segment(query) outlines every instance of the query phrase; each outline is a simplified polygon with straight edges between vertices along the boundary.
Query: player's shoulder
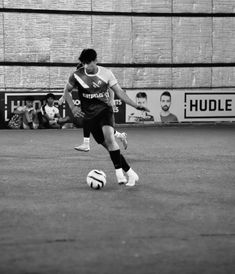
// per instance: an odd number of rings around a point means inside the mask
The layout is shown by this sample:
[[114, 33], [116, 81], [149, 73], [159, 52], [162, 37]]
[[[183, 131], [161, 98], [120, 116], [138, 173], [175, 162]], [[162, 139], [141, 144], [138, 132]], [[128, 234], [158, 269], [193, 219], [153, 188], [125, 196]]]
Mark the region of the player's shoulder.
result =
[[78, 67], [80, 68], [75, 68], [77, 69], [71, 72], [70, 76], [75, 76], [77, 73], [77, 75], [82, 74], [84, 74], [84, 67]]
[[108, 68], [98, 65], [99, 66], [97, 66], [100, 73], [105, 73], [109, 74], [113, 72]]
[[74, 73], [77, 73], [75, 72], [80, 73], [84, 73], [84, 66], [80, 67], [77, 67]]
[[116, 79], [112, 71], [109, 69], [102, 66], [98, 66], [98, 76], [99, 76], [103, 79], [107, 80], [108, 81], [113, 81], [113, 80], [115, 81]]
[[73, 77], [75, 77], [75, 75], [80, 75], [78, 74], [84, 73], [84, 67], [81, 67], [77, 68], [71, 72], [70, 73], [70, 78]]

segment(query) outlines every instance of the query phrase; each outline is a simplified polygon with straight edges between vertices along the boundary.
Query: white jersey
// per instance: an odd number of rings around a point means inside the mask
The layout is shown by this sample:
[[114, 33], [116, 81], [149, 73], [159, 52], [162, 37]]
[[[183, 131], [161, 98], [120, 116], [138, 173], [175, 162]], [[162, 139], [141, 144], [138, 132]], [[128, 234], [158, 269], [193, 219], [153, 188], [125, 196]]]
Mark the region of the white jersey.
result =
[[58, 113], [59, 115], [59, 109], [57, 107], [53, 106], [51, 107], [46, 104], [46, 105], [41, 107], [41, 111], [44, 115], [47, 114], [50, 120], [54, 120], [55, 117]]

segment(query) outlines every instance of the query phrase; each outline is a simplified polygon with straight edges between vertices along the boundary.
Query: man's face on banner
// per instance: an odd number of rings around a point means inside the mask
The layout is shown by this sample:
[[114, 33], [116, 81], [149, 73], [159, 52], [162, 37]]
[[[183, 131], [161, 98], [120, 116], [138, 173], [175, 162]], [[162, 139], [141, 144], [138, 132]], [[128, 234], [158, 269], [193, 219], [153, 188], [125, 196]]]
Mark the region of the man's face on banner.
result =
[[137, 96], [136, 101], [137, 105], [142, 107], [144, 107], [142, 106], [147, 107], [147, 100], [148, 99], [144, 98], [139, 97], [139, 99]]
[[168, 111], [171, 105], [171, 98], [168, 96], [164, 95], [161, 97], [160, 104], [163, 111]]

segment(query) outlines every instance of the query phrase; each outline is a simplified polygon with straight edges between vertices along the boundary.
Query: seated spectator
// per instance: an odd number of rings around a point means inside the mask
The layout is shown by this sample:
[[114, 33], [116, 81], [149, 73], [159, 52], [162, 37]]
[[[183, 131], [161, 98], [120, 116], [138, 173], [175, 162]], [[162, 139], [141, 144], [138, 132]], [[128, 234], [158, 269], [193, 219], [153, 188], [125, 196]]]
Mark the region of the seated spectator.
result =
[[46, 95], [46, 102], [43, 106], [42, 104], [41, 110], [38, 114], [38, 116], [40, 123], [40, 128], [47, 128], [58, 129], [60, 128], [71, 119], [69, 118], [71, 117], [67, 116], [64, 118], [62, 118], [59, 112], [59, 110], [55, 105], [54, 107], [55, 95], [52, 93], [50, 93]]
[[34, 98], [31, 96], [27, 96], [25, 99], [25, 106], [20, 106], [16, 108], [13, 112], [14, 115], [13, 115], [8, 124], [9, 128], [14, 128], [33, 129], [37, 129], [39, 125], [39, 123], [36, 110], [34, 109], [33, 104]]

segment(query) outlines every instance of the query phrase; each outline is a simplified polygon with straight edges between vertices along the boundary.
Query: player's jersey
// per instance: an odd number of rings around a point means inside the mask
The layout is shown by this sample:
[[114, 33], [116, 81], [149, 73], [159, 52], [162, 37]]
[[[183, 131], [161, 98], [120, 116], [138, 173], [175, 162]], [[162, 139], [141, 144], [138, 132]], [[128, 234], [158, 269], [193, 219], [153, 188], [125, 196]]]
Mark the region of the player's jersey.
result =
[[85, 118], [88, 119], [94, 118], [98, 114], [105, 109], [108, 109], [113, 112], [112, 107], [108, 106], [109, 94], [108, 89], [116, 84], [117, 84], [117, 80], [113, 74], [110, 70], [100, 66], [97, 66], [99, 71], [95, 74], [87, 74], [83, 66], [70, 75], [69, 82], [72, 86], [78, 86], [79, 97], [81, 101], [81, 106], [82, 110], [85, 114]]
[[51, 107], [46, 104], [47, 105], [43, 105], [41, 108], [41, 110], [42, 114], [46, 115], [47, 114], [50, 120], [53, 120], [55, 117], [55, 115], [59, 114], [59, 109], [57, 107], [53, 106], [51, 106]]

